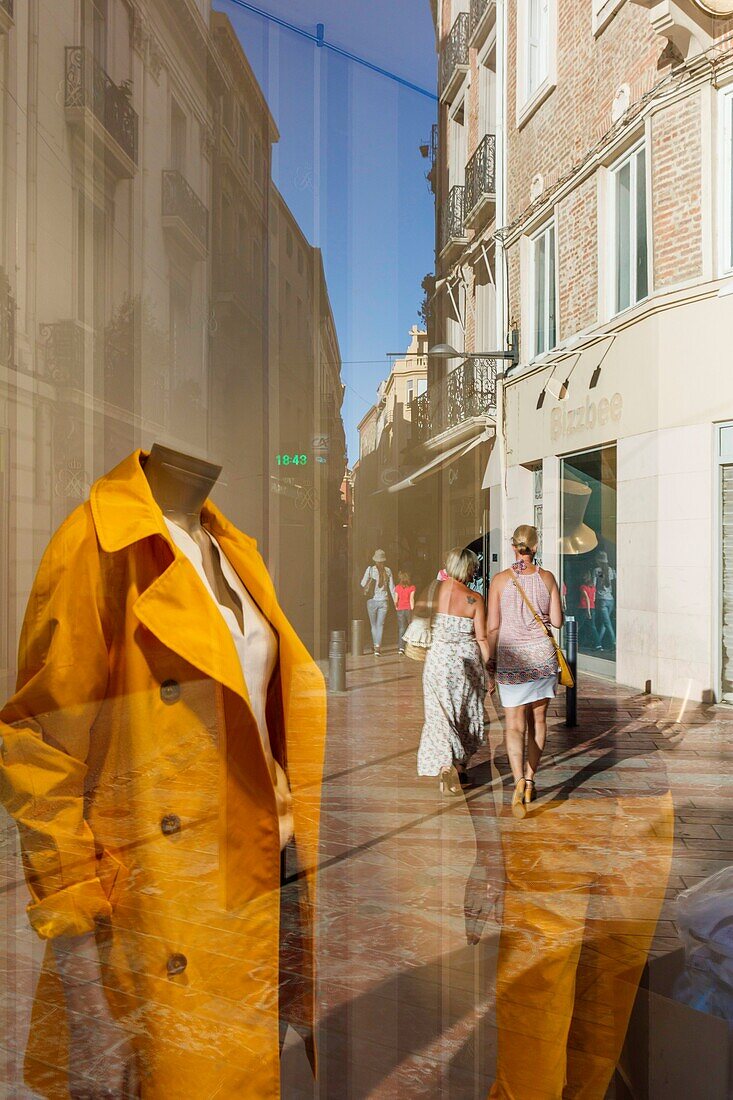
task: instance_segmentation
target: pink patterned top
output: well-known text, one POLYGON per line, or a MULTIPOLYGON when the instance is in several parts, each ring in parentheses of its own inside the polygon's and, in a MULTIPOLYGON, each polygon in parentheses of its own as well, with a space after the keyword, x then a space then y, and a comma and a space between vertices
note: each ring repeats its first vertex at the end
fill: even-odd
MULTIPOLYGON (((498 640, 496 680, 500 683, 519 684, 557 675, 558 663, 553 643, 536 621, 510 578, 504 587, 500 597, 501 617, 498 640)), ((522 586, 528 598, 541 618, 549 626, 550 595, 540 573, 515 574, 518 584, 522 586)))

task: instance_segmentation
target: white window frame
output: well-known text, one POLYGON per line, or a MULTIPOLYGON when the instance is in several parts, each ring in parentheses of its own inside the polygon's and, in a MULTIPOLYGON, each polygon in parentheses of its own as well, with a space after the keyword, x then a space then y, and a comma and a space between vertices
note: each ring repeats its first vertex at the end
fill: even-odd
POLYGON ((717 261, 720 275, 733 273, 733 84, 721 90, 718 104, 719 134, 719 157, 718 162, 721 168, 718 190, 718 221, 720 226, 719 245, 717 261))
POLYGON ((559 312, 557 235, 557 220, 554 216, 529 236, 528 288, 529 294, 531 349, 530 361, 541 358, 557 347, 559 336, 559 312), (552 233, 552 248, 545 248, 545 287, 549 285, 550 264, 552 264, 552 272, 554 284, 554 338, 551 343, 549 339, 551 297, 547 292, 543 310, 545 331, 548 335, 546 346, 537 348, 538 330, 538 302, 535 294, 536 278, 536 254, 539 240, 544 237, 549 240, 552 233))
POLYGON ((415 395, 415 391, 414 378, 408 378, 406 381, 406 397, 405 402, 408 407, 415 395))
POLYGON ((606 252, 606 263, 609 276, 607 283, 607 316, 613 317, 635 307, 650 296, 652 289, 652 211, 650 191, 650 166, 649 147, 646 139, 642 138, 629 147, 608 169, 608 232, 606 252), (631 163, 631 178, 630 195, 632 199, 632 211, 629 225, 636 225, 636 188, 638 164, 637 156, 644 151, 645 173, 645 186, 647 274, 646 292, 640 296, 637 292, 636 271, 637 245, 636 234, 631 232, 629 269, 630 287, 630 300, 627 305, 619 306, 617 296, 618 262, 616 236, 617 220, 617 175, 627 163, 631 163))
POLYGON ((465 100, 461 97, 452 107, 449 113, 448 123, 449 131, 448 158, 448 179, 449 189, 456 185, 465 186, 465 172, 467 156, 467 122, 465 108, 465 100), (462 114, 463 120, 458 119, 462 114))
POLYGON ((536 0, 546 8, 540 47, 544 54, 544 73, 536 88, 529 89, 529 50, 530 5, 534 0, 518 0, 517 7, 516 110, 516 128, 521 128, 529 119, 557 85, 557 0, 536 0))

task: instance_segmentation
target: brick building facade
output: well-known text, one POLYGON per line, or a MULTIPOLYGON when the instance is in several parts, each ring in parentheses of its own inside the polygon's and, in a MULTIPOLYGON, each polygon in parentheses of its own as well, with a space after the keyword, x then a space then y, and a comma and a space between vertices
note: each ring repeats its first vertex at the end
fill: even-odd
MULTIPOLYGON (((695 2, 662 6, 624 0, 513 0, 508 4, 444 0, 435 7, 441 70, 437 187, 436 285, 431 341, 447 342, 468 357, 503 347, 511 329, 519 333, 518 363, 494 362, 497 424, 482 485, 492 572, 507 564, 510 533, 519 522, 537 522, 543 533, 543 562, 559 574, 569 613, 579 617, 579 588, 587 573, 608 596, 597 616, 581 623, 581 665, 626 683, 694 699, 733 699, 733 629, 732 538, 733 488, 731 431, 733 384, 724 353, 732 310, 733 72, 729 18, 714 18, 695 2), (476 216, 468 165, 489 131, 493 137, 493 186, 489 211, 476 216), (493 90, 488 93, 482 62, 491 66, 493 90)), ((439 379, 443 363, 431 364, 431 378, 439 379)))

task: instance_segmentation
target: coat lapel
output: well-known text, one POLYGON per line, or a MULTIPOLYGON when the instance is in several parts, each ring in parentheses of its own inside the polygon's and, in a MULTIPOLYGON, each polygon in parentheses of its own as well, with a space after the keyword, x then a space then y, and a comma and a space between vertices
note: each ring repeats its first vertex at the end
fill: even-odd
POLYGON ((215 681, 219 682, 243 698, 248 705, 250 701, 240 663, 229 630, 191 563, 177 550, 172 564, 135 600, 134 612, 138 619, 167 647, 215 681))

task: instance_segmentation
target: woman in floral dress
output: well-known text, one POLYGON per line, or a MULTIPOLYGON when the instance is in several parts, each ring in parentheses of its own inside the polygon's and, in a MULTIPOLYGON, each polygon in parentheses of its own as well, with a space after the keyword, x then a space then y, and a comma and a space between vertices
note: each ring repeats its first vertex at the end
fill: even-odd
POLYGON ((439 583, 433 604, 432 641, 424 666, 423 683, 425 718, 417 758, 417 773, 422 776, 438 776, 441 793, 456 795, 462 790, 456 770, 464 776, 469 759, 484 742, 484 701, 486 690, 485 665, 489 656, 486 628, 486 609, 482 596, 467 587, 478 567, 478 559, 472 551, 455 548, 446 557, 447 580, 439 583))

